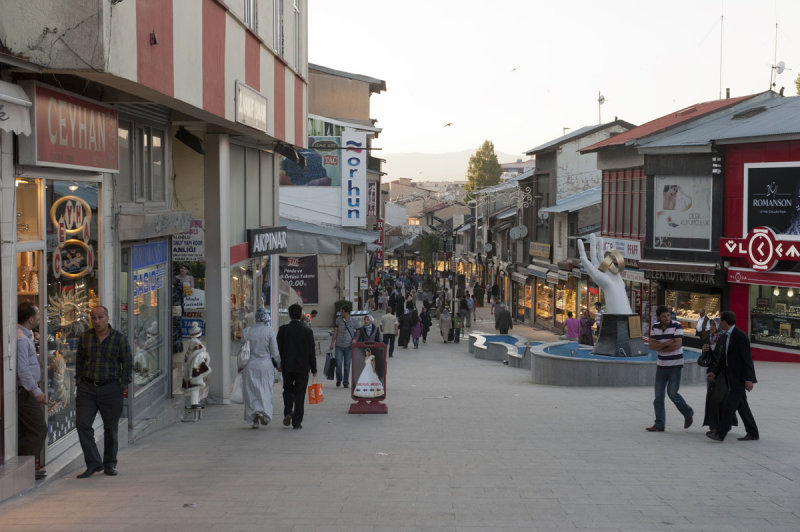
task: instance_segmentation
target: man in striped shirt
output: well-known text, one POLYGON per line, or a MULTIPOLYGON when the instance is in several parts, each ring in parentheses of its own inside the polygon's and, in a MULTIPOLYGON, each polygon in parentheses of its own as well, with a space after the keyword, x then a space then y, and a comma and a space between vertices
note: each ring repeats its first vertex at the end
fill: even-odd
POLYGON ((660 305, 656 310, 658 321, 652 326, 648 345, 650 349, 656 351, 658 355, 657 368, 655 380, 655 398, 653 403, 655 412, 655 424, 645 429, 650 432, 663 432, 665 428, 665 421, 666 417, 664 399, 666 393, 684 417, 684 429, 689 428, 693 421, 693 410, 678 392, 680 384, 682 368, 684 363, 682 346, 683 330, 680 323, 672 320, 669 308, 660 305))

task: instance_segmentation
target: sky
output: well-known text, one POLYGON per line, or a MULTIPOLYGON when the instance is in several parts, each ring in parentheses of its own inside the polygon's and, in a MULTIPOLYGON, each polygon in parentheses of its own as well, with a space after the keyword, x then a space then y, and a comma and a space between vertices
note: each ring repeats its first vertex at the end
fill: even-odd
POLYGON ((794 80, 800 72, 800 0, 491 0, 309 0, 309 63, 386 80, 387 90, 371 97, 371 114, 383 131, 374 144, 386 154, 410 152, 439 153, 477 149, 485 139, 493 141, 497 152, 519 154, 580 127, 599 123, 598 108, 604 123, 617 117, 638 125, 699 102, 718 99, 728 86, 733 97, 768 90, 775 60, 777 22, 777 61, 784 61, 787 70, 776 76, 776 91, 785 86, 787 96, 796 94, 794 80), (605 104, 598 106, 598 92, 604 96, 605 104))

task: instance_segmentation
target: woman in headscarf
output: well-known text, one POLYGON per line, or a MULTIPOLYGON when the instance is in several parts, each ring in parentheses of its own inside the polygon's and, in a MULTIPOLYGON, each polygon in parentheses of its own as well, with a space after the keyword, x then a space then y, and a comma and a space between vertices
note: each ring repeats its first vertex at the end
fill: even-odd
POLYGON ((411 329, 418 321, 418 314, 412 302, 408 301, 406 304, 406 309, 404 314, 399 319, 399 325, 400 323, 399 331, 398 346, 405 348, 408 348, 408 344, 411 336, 411 329))
POLYGON ((354 342, 382 342, 381 332, 374 322, 374 318, 370 315, 364 316, 364 326, 363 326, 357 330, 354 342))
POLYGON ((452 324, 452 318, 449 311, 449 307, 445 306, 440 314, 439 319, 439 325, 441 334, 443 338, 444 343, 448 343, 449 339, 449 336, 452 324))
MULTIPOLYGON (((720 418, 723 413, 724 400, 728 391, 727 373, 723 372, 711 382, 707 382, 707 390, 703 426, 708 426, 711 431, 716 431, 719 425, 720 418)), ((709 321, 710 327, 709 336, 702 348, 703 352, 710 350, 712 354, 710 365, 707 369, 707 373, 716 366, 725 351, 725 347, 720 340, 722 331, 720 327, 720 318, 718 317, 709 321)), ((734 412, 732 426, 738 426, 738 422, 736 414, 734 412)))
POLYGON ((269 312, 266 308, 262 307, 256 311, 255 318, 256 324, 243 330, 243 339, 250 342, 250 359, 242 371, 242 387, 244 407, 244 420, 252 425, 253 430, 259 428, 259 424, 266 425, 271 421, 273 414, 273 386, 275 369, 282 366, 275 333, 268 323, 269 319, 269 312))

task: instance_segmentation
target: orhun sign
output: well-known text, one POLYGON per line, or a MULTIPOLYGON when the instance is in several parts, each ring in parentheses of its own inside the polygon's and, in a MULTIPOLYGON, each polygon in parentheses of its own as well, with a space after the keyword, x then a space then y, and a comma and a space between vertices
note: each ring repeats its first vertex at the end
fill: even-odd
POLYGON ((100 104, 69 93, 36 83, 31 87, 33 103, 34 121, 34 134, 20 139, 20 163, 25 164, 115 172, 119 170, 118 155, 118 120, 116 111, 100 104))
POLYGON ((789 261, 800 261, 800 235, 776 235, 773 230, 767 227, 756 227, 743 238, 720 238, 720 256, 728 257, 744 258, 753 270, 762 271, 770 271, 780 260, 789 261))

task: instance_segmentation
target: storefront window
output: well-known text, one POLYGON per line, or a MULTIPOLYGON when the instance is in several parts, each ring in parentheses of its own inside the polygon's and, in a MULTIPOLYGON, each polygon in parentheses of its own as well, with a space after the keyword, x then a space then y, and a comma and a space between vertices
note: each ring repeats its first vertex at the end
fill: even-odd
MULTIPOLYGON (((134 394, 136 395, 146 386, 164 373, 164 369, 169 336, 169 326, 166 312, 171 303, 171 279, 168 268, 168 246, 166 240, 130 246, 131 262, 132 294, 128 305, 128 294, 122 294, 121 304, 129 311, 121 313, 127 317, 125 327, 132 325, 130 338, 133 350, 133 374, 134 394)), ((127 276, 121 276, 125 281, 127 276)))
POLYGON ((21 242, 42 240, 41 227, 41 212, 40 208, 41 202, 40 193, 39 180, 27 178, 17 178, 15 183, 16 189, 16 223, 17 241, 21 242))
POLYGON ((683 327, 685 336, 690 337, 697 337, 696 330, 700 310, 705 309, 706 315, 711 319, 718 317, 720 312, 720 296, 717 294, 709 294, 672 290, 665 290, 665 304, 672 307, 676 315, 677 319, 683 327))
POLYGON ((553 285, 550 284, 543 280, 536 280, 536 311, 535 316, 537 321, 551 321, 553 316, 553 285))
POLYGON ((751 285, 750 290, 750 301, 755 304, 751 312, 751 338, 753 342, 777 346, 800 347, 800 289, 789 287, 751 285))
POLYGON ((75 379, 76 351, 79 338, 89 327, 89 309, 98 304, 97 242, 99 214, 98 209, 99 185, 91 183, 77 183, 49 180, 45 191, 47 212, 47 348, 48 404, 49 443, 55 442, 75 428, 75 400, 76 384, 75 379))
POLYGON ((556 286, 555 292, 556 308, 556 325, 559 326, 563 324, 567 317, 566 311, 572 311, 575 315, 575 308, 577 289, 575 280, 570 279, 566 281, 560 281, 556 286))

